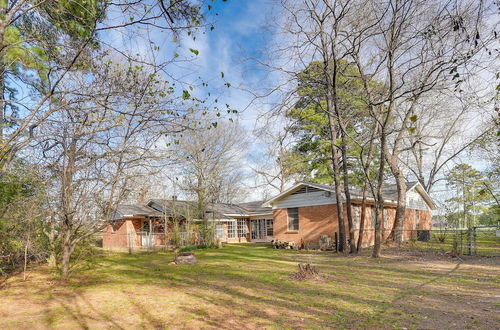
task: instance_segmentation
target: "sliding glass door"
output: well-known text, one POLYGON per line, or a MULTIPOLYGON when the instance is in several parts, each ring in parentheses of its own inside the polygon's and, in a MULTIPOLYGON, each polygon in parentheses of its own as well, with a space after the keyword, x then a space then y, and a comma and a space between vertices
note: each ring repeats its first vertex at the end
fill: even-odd
POLYGON ((272 219, 252 219, 251 222, 251 239, 254 240, 266 239, 268 236, 272 236, 273 224, 272 219))

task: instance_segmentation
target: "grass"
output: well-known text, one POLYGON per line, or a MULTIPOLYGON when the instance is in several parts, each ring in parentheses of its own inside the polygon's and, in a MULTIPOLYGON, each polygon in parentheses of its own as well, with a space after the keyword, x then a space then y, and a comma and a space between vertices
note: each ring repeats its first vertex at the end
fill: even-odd
POLYGON ((326 328, 495 328, 500 322, 498 315, 500 292, 500 262, 498 258, 469 259, 462 263, 430 254, 403 254, 388 249, 382 259, 373 259, 367 256, 343 257, 326 252, 275 250, 265 245, 247 244, 243 245, 228 245, 221 249, 210 249, 193 251, 200 262, 196 265, 167 265, 173 254, 165 252, 132 254, 103 252, 92 268, 79 270, 68 285, 60 285, 46 266, 35 268, 25 283, 20 276, 9 279, 0 290, 0 328, 64 328, 111 328, 115 329, 136 328, 158 329, 167 328, 326 328), (288 275, 296 271, 298 262, 312 262, 324 277, 318 280, 298 282, 289 279, 288 275))

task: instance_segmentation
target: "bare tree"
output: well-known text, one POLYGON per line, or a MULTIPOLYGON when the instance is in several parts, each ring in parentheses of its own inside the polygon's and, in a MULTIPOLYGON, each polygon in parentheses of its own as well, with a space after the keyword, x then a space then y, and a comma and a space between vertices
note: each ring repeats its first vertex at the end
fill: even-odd
MULTIPOLYGON (((478 43, 472 42, 467 36, 477 23, 477 19, 482 20, 481 6, 471 2, 434 2, 388 1, 381 6, 369 1, 359 14, 363 15, 362 23, 354 24, 352 53, 363 77, 370 77, 384 83, 385 87, 382 94, 367 89, 371 110, 378 126, 378 135, 379 147, 396 181, 398 190, 398 198, 395 227, 398 242, 400 238, 404 222, 406 187, 400 156, 404 149, 403 142, 412 122, 416 121, 415 108, 419 101, 429 92, 443 87, 447 80, 454 80, 446 74, 455 71, 477 53, 478 43)), ((381 229, 383 202, 382 186, 384 182, 385 170, 385 162, 381 160, 374 195, 376 199, 377 221, 375 246, 373 256, 379 256, 382 238, 381 229)))
MULTIPOLYGON (((294 141, 290 139, 288 131, 286 127, 282 129, 273 127, 269 122, 254 132, 262 152, 254 155, 252 170, 258 175, 256 179, 256 187, 266 188, 266 199, 269 192, 267 189, 271 188, 274 193, 280 193, 284 191, 288 185, 302 178, 301 174, 303 166, 302 161, 295 156, 292 150, 294 141)), ((287 125, 280 122, 278 125, 282 127, 287 125)))
POLYGON ((151 37, 151 31, 166 31, 177 38, 194 36, 193 31, 202 26, 201 1, 177 1, 167 3, 163 0, 126 2, 94 1, 37 1, 13 0, 1 2, 0 9, 2 18, 0 28, 0 170, 13 159, 14 155, 34 141, 40 127, 52 114, 65 109, 64 105, 51 102, 53 98, 62 99, 67 91, 61 85, 71 78, 70 73, 80 69, 77 65, 80 59, 91 60, 94 49, 99 48, 117 58, 134 63, 138 66, 154 68, 169 79, 180 79, 173 77, 167 68, 173 62, 187 61, 185 57, 175 56, 166 59, 157 55, 159 48, 151 37), (133 40, 146 42, 150 48, 146 49, 148 54, 137 55, 136 49, 128 48, 123 45, 133 40), (121 38, 115 38, 111 33, 119 34, 121 38))
MULTIPOLYGON (((179 165, 179 175, 182 179, 182 188, 188 196, 195 196, 197 204, 195 217, 203 221, 204 229, 208 228, 208 221, 206 211, 209 204, 219 202, 231 202, 242 197, 243 190, 241 168, 241 162, 245 156, 244 151, 247 144, 244 129, 236 123, 221 121, 207 127, 203 125, 192 128, 185 132, 173 146, 174 157, 179 165)), ((203 119, 209 123, 209 119, 203 119)))
POLYGON ((470 150, 485 137, 493 131, 494 127, 493 110, 488 101, 479 96, 464 92, 456 96, 453 91, 442 90, 428 95, 415 109, 416 120, 405 135, 404 150, 401 160, 404 165, 430 194, 435 186, 443 178, 440 174, 456 159, 470 150))
MULTIPOLYGON (((349 54, 345 47, 340 46, 345 42, 344 30, 352 15, 357 9, 358 4, 353 1, 317 1, 296 2, 286 1, 281 2, 285 18, 284 22, 280 27, 280 33, 285 36, 285 46, 277 47, 277 53, 287 58, 293 58, 293 67, 289 68, 281 66, 275 69, 283 72, 296 82, 300 81, 301 74, 315 60, 321 63, 318 74, 312 76, 316 91, 311 96, 308 101, 323 110, 328 120, 329 136, 331 144, 331 157, 333 178, 337 208, 338 225, 342 250, 347 253, 347 239, 343 208, 345 203, 351 253, 356 247, 351 209, 349 174, 347 159, 347 116, 340 103, 339 96, 340 85, 339 78, 344 68, 342 64, 349 54)), ((288 94, 292 95, 297 93, 299 86, 288 94)))
POLYGON ((103 62, 92 66, 87 74, 72 74, 71 87, 66 83, 67 92, 64 98, 57 100, 57 105, 65 108, 45 120, 41 130, 47 134, 38 137, 33 151, 38 152, 52 175, 53 191, 57 232, 62 244, 60 265, 62 281, 69 277, 72 255, 79 243, 83 241, 101 229, 105 221, 111 217, 118 204, 126 195, 131 177, 135 176, 149 161, 157 156, 152 147, 158 142, 161 135, 179 129, 177 116, 173 114, 175 107, 175 97, 162 94, 166 85, 153 74, 129 67, 123 67, 103 58, 103 62))

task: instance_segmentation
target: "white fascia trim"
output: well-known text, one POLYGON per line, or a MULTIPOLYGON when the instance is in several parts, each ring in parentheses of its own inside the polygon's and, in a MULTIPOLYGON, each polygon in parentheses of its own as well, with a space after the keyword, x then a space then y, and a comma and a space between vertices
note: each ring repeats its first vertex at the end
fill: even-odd
POLYGON ((315 187, 322 190, 329 191, 333 191, 333 189, 325 189, 325 187, 319 186, 312 183, 300 182, 290 188, 286 190, 278 195, 263 203, 264 208, 265 207, 271 207, 271 203, 285 196, 303 186, 310 186, 315 187))
POLYGON ((238 218, 245 217, 264 216, 272 216, 273 214, 272 212, 268 212, 268 213, 248 214, 224 214, 225 216, 234 217, 240 217, 238 218))
MULTIPOLYGON (((235 219, 229 218, 227 219, 208 219, 207 222, 222 222, 235 221, 235 219)), ((198 219, 193 219, 189 221, 196 222, 200 222, 204 220, 198 219)))
POLYGON ((437 209, 437 206, 430 196, 421 184, 422 183, 418 182, 417 183, 407 190, 408 191, 412 190, 413 189, 417 189, 417 190, 421 195, 424 199, 432 211, 437 209))

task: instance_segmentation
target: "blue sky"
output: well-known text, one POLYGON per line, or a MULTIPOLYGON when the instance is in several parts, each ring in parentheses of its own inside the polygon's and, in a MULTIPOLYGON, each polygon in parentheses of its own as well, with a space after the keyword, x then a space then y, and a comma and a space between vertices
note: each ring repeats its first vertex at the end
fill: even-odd
MULTIPOLYGON (((177 92, 181 93, 183 89, 189 90, 191 94, 202 99, 209 98, 208 105, 218 106, 224 109, 226 104, 238 111, 238 115, 232 115, 246 130, 250 140, 247 150, 242 150, 242 159, 243 171, 249 178, 246 182, 250 187, 253 183, 253 173, 250 167, 251 160, 262 156, 258 153, 262 148, 261 142, 252 137, 252 132, 257 124, 257 117, 265 110, 257 103, 252 103, 253 95, 245 90, 254 90, 255 86, 271 85, 272 81, 267 80, 266 75, 247 58, 260 58, 260 53, 266 51, 266 46, 273 36, 266 30, 273 8, 270 0, 216 0, 211 3, 212 9, 205 8, 207 28, 195 34, 195 40, 184 34, 174 43, 171 35, 165 32, 152 29, 148 31, 136 26, 128 30, 112 30, 108 35, 104 35, 105 40, 122 49, 130 50, 133 55, 139 54, 146 57, 154 53, 146 40, 151 39, 161 48, 156 55, 161 61, 173 58, 176 53, 180 55, 177 59, 186 59, 190 60, 167 65, 165 76, 181 77, 182 89, 177 82, 177 92), (142 37, 127 38, 141 33, 142 37), (198 50, 198 54, 194 54, 190 49, 198 50), (200 83, 208 83, 208 87, 200 83), (218 103, 213 102, 217 97, 218 103), (213 25, 214 29, 209 28, 213 25)), ((108 15, 108 21, 119 21, 125 19, 119 12, 108 15)), ((220 113, 227 116, 225 112, 220 113)))
POLYGON ((214 2, 214 8, 207 12, 207 21, 212 22, 215 28, 197 36, 197 40, 193 43, 188 40, 184 41, 185 45, 196 49, 200 52, 193 64, 198 66, 197 74, 204 80, 208 81, 210 87, 201 92, 213 91, 223 101, 240 112, 240 119, 243 125, 249 129, 253 129, 256 113, 260 110, 253 107, 247 108, 252 99, 251 94, 243 91, 256 83, 267 83, 263 74, 248 58, 260 58, 261 52, 265 50, 271 36, 263 30, 269 17, 272 8, 269 0, 231 0, 223 2, 219 0, 214 2), (227 88, 224 83, 230 83, 231 87, 227 88), (223 79, 221 72, 225 73, 223 79))
MULTIPOLYGON (((209 28, 212 23, 215 29, 197 32, 195 41, 185 35, 174 43, 170 34, 153 30, 149 36, 160 48, 159 57, 163 59, 172 58, 175 53, 181 54, 180 59, 185 58, 190 60, 167 66, 167 75, 174 77, 182 77, 183 85, 178 91, 194 87, 192 94, 202 99, 211 94, 209 104, 217 98, 219 107, 226 104, 240 112, 236 117, 247 131, 251 141, 242 160, 246 173, 252 177, 250 154, 253 159, 262 157, 263 144, 250 134, 260 124, 256 119, 268 110, 270 99, 254 102, 252 94, 246 91, 279 84, 248 58, 262 59, 262 55, 278 41, 273 34, 271 26, 279 20, 279 16, 274 13, 272 0, 214 0, 211 11, 204 7, 209 28), (194 54, 190 49, 196 49, 198 53, 194 54), (200 83, 208 83, 208 87, 200 83)), ((149 38, 135 38, 130 41, 122 41, 122 49, 130 49, 141 54, 148 54, 150 45, 146 43, 149 38)), ((121 32, 113 30, 108 38, 114 43, 119 42, 121 32)), ((118 15, 117 20, 124 19, 118 15)))

